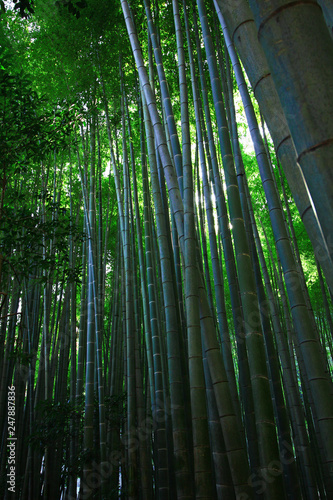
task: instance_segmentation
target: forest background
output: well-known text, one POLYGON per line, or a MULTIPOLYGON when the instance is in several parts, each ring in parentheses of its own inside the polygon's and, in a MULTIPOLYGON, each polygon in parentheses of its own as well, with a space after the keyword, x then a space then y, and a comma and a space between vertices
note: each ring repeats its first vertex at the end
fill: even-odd
MULTIPOLYGON (((256 32, 251 44, 252 56, 246 54, 242 25, 258 13, 243 0, 221 2, 133 1, 58 0, 33 2, 1 2, 0 37, 1 162, 0 179, 0 365, 1 499, 143 498, 331 499, 333 494, 332 311, 331 179, 318 168, 317 194, 295 159, 300 139, 292 127, 300 105, 293 99, 282 108, 256 32), (10 490, 10 450, 7 439, 15 435, 14 490, 10 490)), ((321 1, 319 31, 332 51, 330 6, 321 1)), ((293 44, 302 47, 302 31, 294 30, 293 44)), ((314 73, 327 89, 331 76, 314 73)), ((325 104, 326 94, 319 89, 315 97, 325 104)))

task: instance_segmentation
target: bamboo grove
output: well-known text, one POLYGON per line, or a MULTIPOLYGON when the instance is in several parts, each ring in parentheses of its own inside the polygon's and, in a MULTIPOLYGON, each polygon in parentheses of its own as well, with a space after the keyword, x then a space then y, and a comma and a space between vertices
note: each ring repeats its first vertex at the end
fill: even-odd
POLYGON ((6 499, 124 499, 329 500, 333 498, 333 333, 332 310, 333 274, 332 250, 333 190, 333 74, 332 9, 328 0, 298 3, 287 0, 150 0, 52 1, 1 3, 0 36, 1 189, 0 218, 0 497, 6 499))

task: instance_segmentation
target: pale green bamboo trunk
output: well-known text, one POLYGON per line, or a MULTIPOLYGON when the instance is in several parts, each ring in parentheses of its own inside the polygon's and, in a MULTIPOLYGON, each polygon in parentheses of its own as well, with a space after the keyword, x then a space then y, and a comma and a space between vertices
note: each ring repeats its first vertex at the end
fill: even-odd
MULTIPOLYGON (((229 459, 235 480, 235 488, 238 493, 246 491, 251 496, 251 488, 246 484, 249 476, 247 458, 242 447, 237 423, 232 406, 229 389, 226 383, 226 376, 221 355, 217 341, 205 291, 200 283, 199 290, 201 315, 200 319, 203 337, 211 371, 221 424, 224 430, 229 459), (233 425, 235 433, 231 435, 226 429, 233 425)), ((135 31, 131 18, 127 2, 123 0, 122 6, 125 19, 143 90, 145 95, 155 134, 158 149, 167 183, 172 209, 174 213, 182 252, 184 252, 183 208, 178 186, 174 182, 175 176, 160 120, 157 111, 155 102, 148 79, 135 31)))
POLYGON ((325 276, 331 289, 333 285, 333 264, 330 254, 332 250, 323 236, 317 221, 317 217, 302 174, 297 163, 297 156, 287 123, 288 119, 284 114, 266 57, 258 39, 258 34, 252 13, 247 2, 242 0, 222 2, 218 0, 215 4, 217 11, 221 10, 232 41, 235 45, 263 114, 269 129, 280 161, 286 176, 301 217, 303 221, 317 256, 323 265, 325 276))

